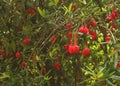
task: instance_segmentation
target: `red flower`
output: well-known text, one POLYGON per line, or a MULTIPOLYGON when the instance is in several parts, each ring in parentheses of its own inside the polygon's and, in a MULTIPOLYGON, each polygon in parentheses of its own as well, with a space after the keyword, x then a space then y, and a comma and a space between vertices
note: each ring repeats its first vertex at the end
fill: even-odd
POLYGON ((86 34, 90 31, 89 30, 87 26, 82 26, 79 28, 79 32, 82 33, 86 34))
POLYGON ((91 21, 91 25, 94 27, 96 27, 97 24, 96 21, 91 21))
POLYGON ((73 6, 73 11, 76 11, 77 7, 75 3, 73 6))
POLYGON ((113 10, 110 15, 111 19, 115 20, 118 15, 118 12, 115 10, 113 10))
POLYGON ((54 64, 54 66, 55 70, 60 71, 61 69, 61 65, 58 63, 54 64))
POLYGON ((79 53, 80 47, 78 45, 74 45, 74 49, 73 49, 75 54, 79 53))
POLYGON ((82 55, 84 56, 88 56, 90 53, 90 49, 88 48, 86 48, 82 50, 82 55))
POLYGON ((46 73, 46 68, 45 67, 41 69, 43 70, 41 70, 43 75, 47 74, 46 73))
POLYGON ((115 22, 111 27, 112 30, 115 30, 117 26, 115 22))
POLYGON ((35 13, 34 9, 33 8, 29 8, 27 11, 28 14, 34 15, 35 13))
POLYGON ((110 16, 106 18, 106 21, 109 22, 113 20, 115 20, 118 15, 118 12, 115 10, 113 10, 110 15, 110 16))
POLYGON ((120 68, 120 60, 117 64, 117 67, 120 68))
POLYGON ((65 48, 69 54, 75 54, 79 53, 80 47, 77 45, 70 45, 67 44, 66 43, 65 48))
POLYGON ((91 35, 93 41, 94 40, 97 38, 97 34, 96 31, 93 31, 89 30, 89 34, 91 35))
POLYGON ((53 44, 56 40, 56 37, 54 36, 53 37, 52 35, 51 40, 53 44))
POLYGON ((65 47, 65 48, 68 52, 69 46, 69 44, 66 44, 65 47))
POLYGON ((108 35, 105 39, 105 42, 109 42, 111 39, 110 35, 109 37, 108 35))
POLYGON ((20 52, 16 52, 15 57, 18 58, 20 57, 20 52))
POLYGON ((23 41, 24 46, 25 45, 28 45, 30 43, 30 39, 29 38, 25 38, 23 41))
POLYGON ((108 22, 112 21, 112 18, 111 17, 107 17, 106 20, 106 22, 110 23, 108 22))
POLYGON ((96 33, 95 35, 92 35, 92 40, 95 40, 97 37, 96 33))
POLYGON ((68 52, 70 54, 74 54, 74 46, 73 45, 69 45, 68 52))
POLYGON ((0 50, 0 55, 4 55, 5 53, 5 51, 4 50, 0 50))
POLYGON ((71 29, 72 27, 71 23, 67 23, 66 26, 67 28, 71 29))
POLYGON ((24 61, 22 61, 21 66, 22 68, 26 67, 27 63, 24 61))

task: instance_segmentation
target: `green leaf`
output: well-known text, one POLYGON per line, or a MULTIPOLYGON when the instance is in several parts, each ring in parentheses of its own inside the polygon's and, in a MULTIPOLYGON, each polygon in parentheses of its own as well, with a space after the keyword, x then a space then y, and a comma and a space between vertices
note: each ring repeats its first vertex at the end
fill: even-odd
POLYGON ((70 3, 68 10, 69 14, 72 9, 73 3, 70 3))
POLYGON ((15 52, 16 51, 16 47, 15 42, 13 39, 11 45, 12 46, 12 50, 15 52))
POLYGON ((53 6, 54 4, 54 2, 52 1, 48 3, 48 6, 53 6))
POLYGON ((111 78, 115 80, 120 80, 120 76, 112 75, 111 78))
POLYGON ((67 7, 63 5, 63 9, 65 10, 65 14, 69 12, 68 8, 67 7))
POLYGON ((102 72, 100 73, 98 73, 97 76, 98 79, 102 77, 103 77, 104 73, 102 72))
POLYGON ((110 80, 106 80, 109 85, 114 86, 114 85, 110 80))
POLYGON ((45 13, 46 15, 44 8, 43 10, 38 7, 37 8, 37 9, 39 13, 42 17, 45 17, 45 13))
POLYGON ((57 5, 59 1, 60 0, 54 0, 55 6, 57 6, 57 5))
POLYGON ((3 38, 3 42, 5 50, 8 55, 9 52, 9 43, 8 43, 6 38, 3 38))
POLYGON ((83 4, 87 5, 85 4, 87 4, 86 0, 83 0, 83 4))
POLYGON ((86 67, 89 71, 95 75, 97 75, 93 72, 95 71, 93 71, 88 67, 86 65, 86 67))
POLYGON ((44 79, 45 80, 47 81, 51 79, 52 77, 53 76, 48 77, 50 76, 45 76, 44 79))
POLYGON ((64 11, 65 9, 65 14, 68 13, 70 13, 72 9, 73 3, 70 3, 68 7, 67 8, 64 4, 63 7, 64 11))
POLYGON ((91 76, 96 76, 96 74, 90 71, 86 70, 82 68, 82 70, 88 74, 93 75, 91 76))
POLYGON ((10 78, 10 76, 8 74, 4 73, 3 72, 0 76, 0 80, 2 80, 6 78, 10 78))
POLYGON ((87 4, 86 0, 79 0, 79 2, 85 5, 87 4))
POLYGON ((48 3, 48 6, 57 6, 57 5, 59 1, 60 0, 56 0, 52 1, 52 0, 48 3))
POLYGON ((116 66, 118 62, 118 52, 116 50, 114 61, 114 68, 118 67, 116 66))
POLYGON ((40 59, 38 55, 36 55, 36 60, 39 61, 40 59))
POLYGON ((58 46, 57 48, 53 48, 53 49, 50 53, 49 51, 49 56, 52 57, 58 52, 56 51, 60 51, 59 50, 58 46))

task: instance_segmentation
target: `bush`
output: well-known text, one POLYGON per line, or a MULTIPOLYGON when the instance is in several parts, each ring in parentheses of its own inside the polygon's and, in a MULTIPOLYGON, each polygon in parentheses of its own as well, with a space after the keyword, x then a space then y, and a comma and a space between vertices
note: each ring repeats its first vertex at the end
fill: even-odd
POLYGON ((105 85, 113 86, 117 86, 120 84, 119 79, 120 81, 120 60, 119 55, 120 49, 119 45, 120 39, 119 37, 120 15, 119 16, 120 2, 117 0, 21 0, 1 0, 0 3, 0 63, 0 85, 3 86, 88 86, 86 85, 95 86, 107 86, 105 85))

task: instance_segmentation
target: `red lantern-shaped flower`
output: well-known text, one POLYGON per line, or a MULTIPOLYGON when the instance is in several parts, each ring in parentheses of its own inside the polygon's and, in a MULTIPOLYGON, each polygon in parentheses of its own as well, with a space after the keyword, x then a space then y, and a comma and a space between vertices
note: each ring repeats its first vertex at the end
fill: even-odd
POLYGON ((71 29, 72 27, 71 23, 67 23, 66 26, 67 28, 71 29))
POLYGON ((54 64, 54 68, 56 71, 60 71, 61 69, 61 65, 59 63, 55 63, 57 64, 54 64))
POLYGON ((25 38, 23 41, 24 46, 25 45, 28 45, 30 43, 30 39, 29 38, 25 38))
POLYGON ((22 68, 26 67, 27 63, 24 61, 22 61, 21 66, 22 68))
POLYGON ((88 56, 90 53, 90 49, 88 48, 86 48, 82 50, 82 55, 84 56, 88 56))
POLYGON ((89 33, 89 30, 87 26, 82 26, 79 28, 79 32, 85 34, 89 33))
POLYGON ((35 10, 33 8, 29 8, 27 11, 28 14, 34 15, 35 14, 35 10))
POLYGON ((0 50, 0 55, 4 55, 5 54, 5 50, 0 50))
POLYGON ((69 54, 75 54, 79 53, 80 47, 77 45, 70 45, 67 44, 66 43, 65 48, 69 54))
POLYGON ((20 52, 16 52, 15 57, 18 58, 20 57, 20 52))
POLYGON ((110 15, 111 19, 114 20, 115 20, 118 15, 118 12, 115 10, 113 10, 110 15))
POLYGON ((75 3, 73 6, 73 11, 76 11, 77 7, 75 3))
POLYGON ((110 35, 109 37, 108 35, 105 39, 105 42, 109 42, 111 39, 110 35))
POLYGON ((56 37, 54 36, 53 37, 52 35, 51 40, 53 44, 56 40, 56 37))
POLYGON ((46 68, 45 67, 41 69, 43 70, 41 70, 43 75, 47 74, 46 73, 46 68))
POLYGON ((91 21, 91 23, 92 27, 96 27, 97 24, 95 20, 91 21))

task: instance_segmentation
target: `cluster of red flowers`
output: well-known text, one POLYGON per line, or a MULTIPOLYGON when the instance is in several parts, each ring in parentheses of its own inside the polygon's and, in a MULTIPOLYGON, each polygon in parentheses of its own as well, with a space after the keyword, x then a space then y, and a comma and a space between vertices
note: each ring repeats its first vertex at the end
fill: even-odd
POLYGON ((87 24, 85 25, 80 27, 79 30, 80 33, 87 34, 89 33, 88 25, 87 24))
POLYGON ((110 17, 109 15, 106 19, 106 22, 109 22, 113 20, 117 20, 116 19, 118 15, 118 14, 117 10, 113 10, 110 15, 110 17))
POLYGON ((4 49, 3 49, 1 50, 0 51, 0 55, 1 55, 6 58, 13 57, 15 56, 10 52, 11 53, 6 53, 4 49))
MULTIPOLYGON (((72 36, 70 40, 73 42, 69 44, 66 44, 65 47, 66 51, 70 54, 78 54, 80 50, 80 46, 76 43, 79 43, 77 42, 78 40, 77 35, 78 37, 78 34, 74 32, 73 36, 73 40, 72 38, 72 36)), ((89 27, 89 25, 85 24, 85 25, 80 27, 78 31, 81 33, 86 34, 90 33, 91 36, 92 34, 92 39, 95 40, 97 36, 96 32, 94 31, 92 31, 88 29, 89 27)), ((88 56, 90 53, 90 49, 88 48, 86 48, 82 50, 82 55, 84 56, 88 56)), ((72 33, 71 27, 72 29, 72 27, 71 23, 67 23, 66 26, 69 30, 71 30, 71 35, 72 33)), ((90 22, 92 23, 93 27, 96 27, 96 25, 95 21, 90 22)), ((69 31, 69 32, 70 32, 70 31, 69 31)))
MULTIPOLYGON (((91 35, 91 39, 94 40, 96 40, 97 36, 97 35, 96 31, 93 31, 89 29, 89 25, 87 24, 84 25, 78 28, 80 29, 78 31, 83 34, 90 34, 91 35)), ((97 24, 95 20, 93 20, 91 21, 91 25, 94 29, 95 28, 97 24)))
MULTIPOLYGON (((112 29, 110 30, 115 30, 117 26, 116 23, 116 19, 118 15, 118 14, 117 10, 113 10, 110 15, 110 17, 109 15, 106 19, 106 22, 109 22, 107 23, 111 22, 111 24, 112 24, 110 28, 112 29)), ((106 42, 110 42, 111 38, 108 34, 105 39, 106 42)))
POLYGON ((106 22, 109 22, 107 23, 112 22, 112 24, 110 28, 112 29, 110 30, 115 30, 117 26, 116 23, 116 18, 118 17, 118 13, 117 10, 113 10, 110 15, 110 17, 109 15, 106 19, 106 22))
MULTIPOLYGON (((53 67, 56 71, 60 71, 61 70, 61 66, 60 63, 55 63, 53 66, 53 67)), ((47 71, 45 67, 44 66, 41 70, 41 72, 44 76, 47 72, 47 71)))
POLYGON ((91 35, 93 41, 94 40, 97 38, 97 34, 96 31, 89 30, 89 34, 91 35))
MULTIPOLYGON (((9 53, 7 54, 3 48, 1 51, 0 49, 0 55, 1 55, 6 58, 13 57, 20 58, 21 55, 19 51, 17 51, 14 55, 13 53, 9 53)), ((23 41, 23 45, 28 45, 30 43, 30 39, 29 38, 25 38, 23 41)), ((27 65, 25 61, 22 61, 21 63, 21 67, 23 67, 23 68, 27 65)))
POLYGON ((71 54, 75 54, 79 53, 80 47, 77 45, 73 45, 69 44, 71 45, 67 44, 66 43, 65 47, 68 53, 71 54))
POLYGON ((92 20, 91 23, 92 27, 96 27, 97 24, 95 20, 92 20))

